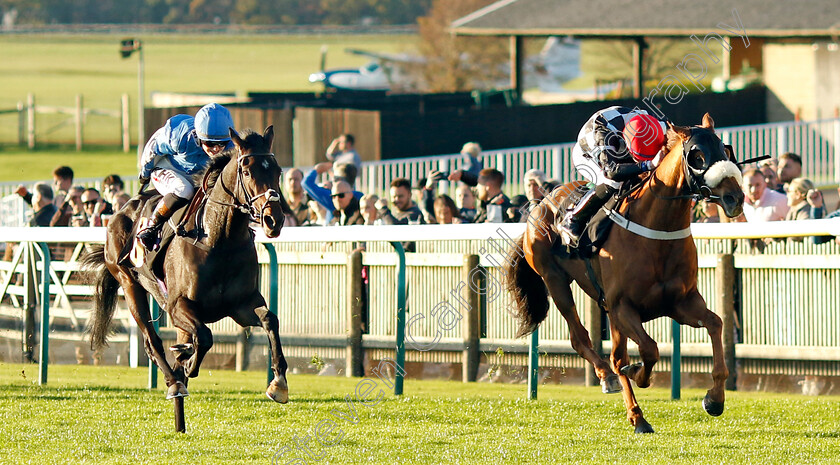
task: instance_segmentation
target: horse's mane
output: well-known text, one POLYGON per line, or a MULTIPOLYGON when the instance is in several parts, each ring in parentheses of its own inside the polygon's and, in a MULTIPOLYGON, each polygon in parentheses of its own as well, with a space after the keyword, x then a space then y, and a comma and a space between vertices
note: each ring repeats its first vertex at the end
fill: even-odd
MULTIPOLYGON (((206 167, 195 175, 194 180, 201 185, 206 175, 208 178, 206 188, 212 188, 224 168, 235 155, 236 148, 231 148, 212 158, 206 167)), ((243 146, 248 147, 256 146, 265 143, 261 135, 249 129, 245 129, 239 134, 243 141, 243 146)))
POLYGON ((229 149, 212 158, 211 159, 207 166, 202 170, 196 173, 194 179, 200 186, 202 183, 206 176, 207 178, 206 188, 212 188, 224 168, 232 158, 235 149, 229 149))

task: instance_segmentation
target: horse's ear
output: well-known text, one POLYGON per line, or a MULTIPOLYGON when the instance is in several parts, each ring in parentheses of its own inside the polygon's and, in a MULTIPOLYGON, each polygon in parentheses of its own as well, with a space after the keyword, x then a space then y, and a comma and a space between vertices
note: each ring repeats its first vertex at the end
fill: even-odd
POLYGON ((708 112, 703 115, 701 127, 706 128, 713 130, 714 130, 714 121, 708 112))
POLYGON ((678 134, 682 139, 686 140, 690 138, 691 131, 690 128, 675 125, 669 121, 667 123, 669 131, 672 131, 678 134))
POLYGON ((232 140, 237 147, 241 147, 243 144, 243 142, 239 135, 235 130, 234 128, 229 128, 229 134, 232 140))
POLYGON ((269 125, 265 130, 263 136, 266 141, 267 146, 270 148, 272 145, 274 134, 273 125, 269 125))

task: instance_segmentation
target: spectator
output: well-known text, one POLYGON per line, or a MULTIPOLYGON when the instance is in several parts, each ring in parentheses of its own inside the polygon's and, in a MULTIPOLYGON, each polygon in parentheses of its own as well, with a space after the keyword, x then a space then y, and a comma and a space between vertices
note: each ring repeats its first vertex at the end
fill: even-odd
POLYGON ((475 195, 470 187, 462 184, 456 190, 456 204, 463 222, 468 223, 474 222, 477 212, 475 195))
POLYGON ((93 188, 89 188, 84 191, 81 197, 88 226, 95 226, 97 227, 104 226, 102 215, 113 215, 113 208, 111 204, 103 199, 100 194, 99 191, 93 188))
POLYGON ((717 204, 707 200, 701 200, 699 206, 700 214, 700 218, 696 221, 699 223, 720 223, 720 217, 717 204))
POLYGON ((308 203, 309 210, 313 213, 313 217, 306 223, 303 225, 314 226, 324 226, 328 224, 332 217, 328 209, 318 202, 311 199, 308 203))
POLYGON ((779 180, 778 176, 775 169, 770 163, 765 163, 761 165, 760 170, 763 174, 768 188, 772 190, 780 193, 785 194, 784 186, 779 180))
POLYGON ((32 193, 30 198, 32 207, 35 212, 29 222, 29 226, 34 227, 49 227, 52 219, 59 209, 54 204, 54 197, 53 190, 47 183, 37 183, 34 187, 34 193, 32 193))
POLYGON ((378 215, 377 209, 375 204, 380 198, 374 194, 365 194, 360 201, 360 208, 364 221, 364 225, 372 225, 376 224, 378 215))
MULTIPOLYGON (((302 182, 303 188, 310 198, 325 208, 327 214, 325 218, 326 224, 329 224, 332 219, 332 212, 334 208, 332 201, 331 194, 332 181, 328 185, 321 186, 317 184, 317 177, 322 174, 330 172, 333 168, 332 162, 323 162, 316 165, 313 170, 306 174, 302 182)), ((336 166, 335 170, 331 173, 333 180, 344 179, 352 186, 355 182, 356 170, 354 165, 346 164, 336 166)), ((358 191, 353 191, 354 197, 360 199, 363 194, 358 191)))
POLYGON ((797 220, 810 219, 810 206, 807 201, 808 193, 815 190, 813 182, 805 178, 798 177, 794 179, 789 183, 787 197, 787 203, 789 210, 784 220, 797 220))
POLYGON ((750 168, 743 175, 743 189, 745 194, 744 211, 744 216, 748 222, 753 222, 774 221, 783 220, 789 209, 786 197, 779 193, 768 189, 762 172, 755 168, 750 168))
POLYGON ((103 179, 102 186, 102 195, 106 201, 115 206, 119 196, 124 193, 124 183, 120 176, 115 174, 110 174, 103 179))
POLYGON ((117 196, 114 201, 112 205, 114 212, 121 210, 123 206, 129 202, 131 198, 127 193, 123 192, 117 196))
MULTIPOLYGON (((52 197, 54 205, 58 209, 64 203, 67 192, 71 188, 74 176, 73 170, 68 166, 58 166, 53 172, 53 193, 52 197)), ((34 208, 33 201, 33 194, 28 191, 22 184, 16 189, 16 193, 22 197, 27 204, 34 208)))
MULTIPOLYGON (((355 139, 353 135, 346 133, 334 139, 328 147, 326 151, 326 158, 335 164, 351 164, 358 168, 361 167, 361 159, 355 148, 355 139)), ((351 186, 355 182, 350 182, 351 186)))
POLYGON ((551 186, 546 180, 546 175, 542 170, 536 169, 531 169, 525 173, 524 177, 525 189, 525 195, 528 201, 523 205, 517 206, 517 216, 520 222, 526 221, 528 215, 539 203, 547 193, 551 191, 551 186), (520 208, 525 205, 525 208, 520 208))
POLYGON ((423 213, 411 199, 411 186, 409 181, 404 178, 395 178, 390 185, 390 198, 394 208, 393 212, 387 208, 387 204, 382 198, 377 202, 378 216, 382 221, 383 224, 425 224, 423 213))
POLYGON ((481 152, 481 146, 476 142, 468 142, 463 145, 461 152, 464 162, 464 167, 463 171, 477 178, 480 172, 483 168, 483 163, 477 159, 481 152))
POLYGON ((49 226, 70 226, 72 218, 77 217, 84 217, 84 211, 81 197, 85 189, 83 186, 78 185, 70 188, 65 201, 58 209, 51 221, 49 226))
MULTIPOLYGON (((840 208, 826 216, 825 214, 826 210, 824 203, 824 199, 820 191, 816 190, 810 190, 807 195, 807 201, 810 206, 810 219, 835 218, 840 218, 840 208)), ((828 242, 831 240, 832 236, 815 236, 812 241, 816 244, 820 244, 828 242)), ((835 241, 840 245, 840 236, 836 236, 835 241)), ((838 194, 840 194, 840 187, 838 187, 838 194)))
POLYGON ((359 201, 353 194, 353 190, 350 184, 344 179, 339 179, 333 184, 331 197, 335 209, 333 213, 333 219, 330 224, 343 226, 346 225, 360 225, 364 224, 364 219, 360 211, 359 205, 359 201))
POLYGON ((291 208, 297 225, 303 225, 310 219, 311 213, 308 206, 309 198, 302 188, 303 173, 300 169, 294 168, 286 172, 284 176, 284 185, 286 192, 286 196, 287 202, 291 208))
POLYGON ((445 194, 441 194, 433 201, 434 217, 434 222, 438 224, 459 224, 463 222, 461 218, 460 213, 455 203, 452 198, 445 194))
POLYGON ((784 185, 788 184, 794 179, 801 176, 802 172, 802 161, 800 156, 791 152, 782 154, 779 158, 777 173, 780 182, 784 185))
POLYGON ((515 196, 510 200, 511 206, 506 212, 506 218, 505 222, 525 222, 527 219, 527 215, 530 211, 529 207, 530 203, 526 195, 519 194, 515 196))
POLYGON ((502 192, 501 188, 504 182, 504 175, 498 170, 491 168, 485 168, 479 174, 477 188, 477 197, 479 201, 478 212, 474 223, 503 223, 507 218, 506 213, 512 205, 507 196, 502 192))

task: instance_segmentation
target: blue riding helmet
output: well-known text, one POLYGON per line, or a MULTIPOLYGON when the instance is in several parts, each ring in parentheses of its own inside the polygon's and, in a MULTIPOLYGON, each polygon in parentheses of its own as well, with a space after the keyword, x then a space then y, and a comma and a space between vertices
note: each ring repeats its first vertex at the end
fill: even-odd
POLYGON ((224 107, 216 103, 211 103, 202 107, 196 114, 194 122, 194 126, 198 139, 203 141, 224 142, 230 140, 229 129, 234 127, 233 119, 229 111, 224 107))

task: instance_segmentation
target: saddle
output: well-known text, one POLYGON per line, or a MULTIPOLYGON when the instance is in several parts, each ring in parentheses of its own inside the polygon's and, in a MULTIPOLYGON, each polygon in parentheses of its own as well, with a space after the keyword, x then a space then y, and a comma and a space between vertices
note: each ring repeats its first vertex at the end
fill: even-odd
MULTIPOLYGON (((607 239, 613 223, 607 216, 607 211, 611 210, 616 207, 626 194, 620 194, 610 198, 606 203, 589 221, 581 236, 577 247, 566 246, 559 237, 553 242, 553 251, 564 258, 581 259, 588 259, 596 255, 607 239)), ((567 211, 574 207, 588 190, 587 185, 583 184, 579 186, 570 194, 561 201, 559 211, 567 211)))
POLYGON ((206 197, 203 189, 198 189, 194 197, 188 205, 176 209, 170 218, 161 228, 161 238, 157 250, 147 251, 137 237, 137 233, 147 227, 150 223, 156 206, 163 196, 154 189, 146 191, 142 190, 136 195, 144 203, 139 217, 135 222, 128 239, 120 255, 119 263, 132 268, 139 273, 159 282, 159 273, 162 268, 162 258, 174 237, 178 236, 193 239, 192 243, 200 247, 204 245, 198 241, 204 236, 203 229, 199 223, 200 215, 197 214, 201 207, 205 203, 206 197))

